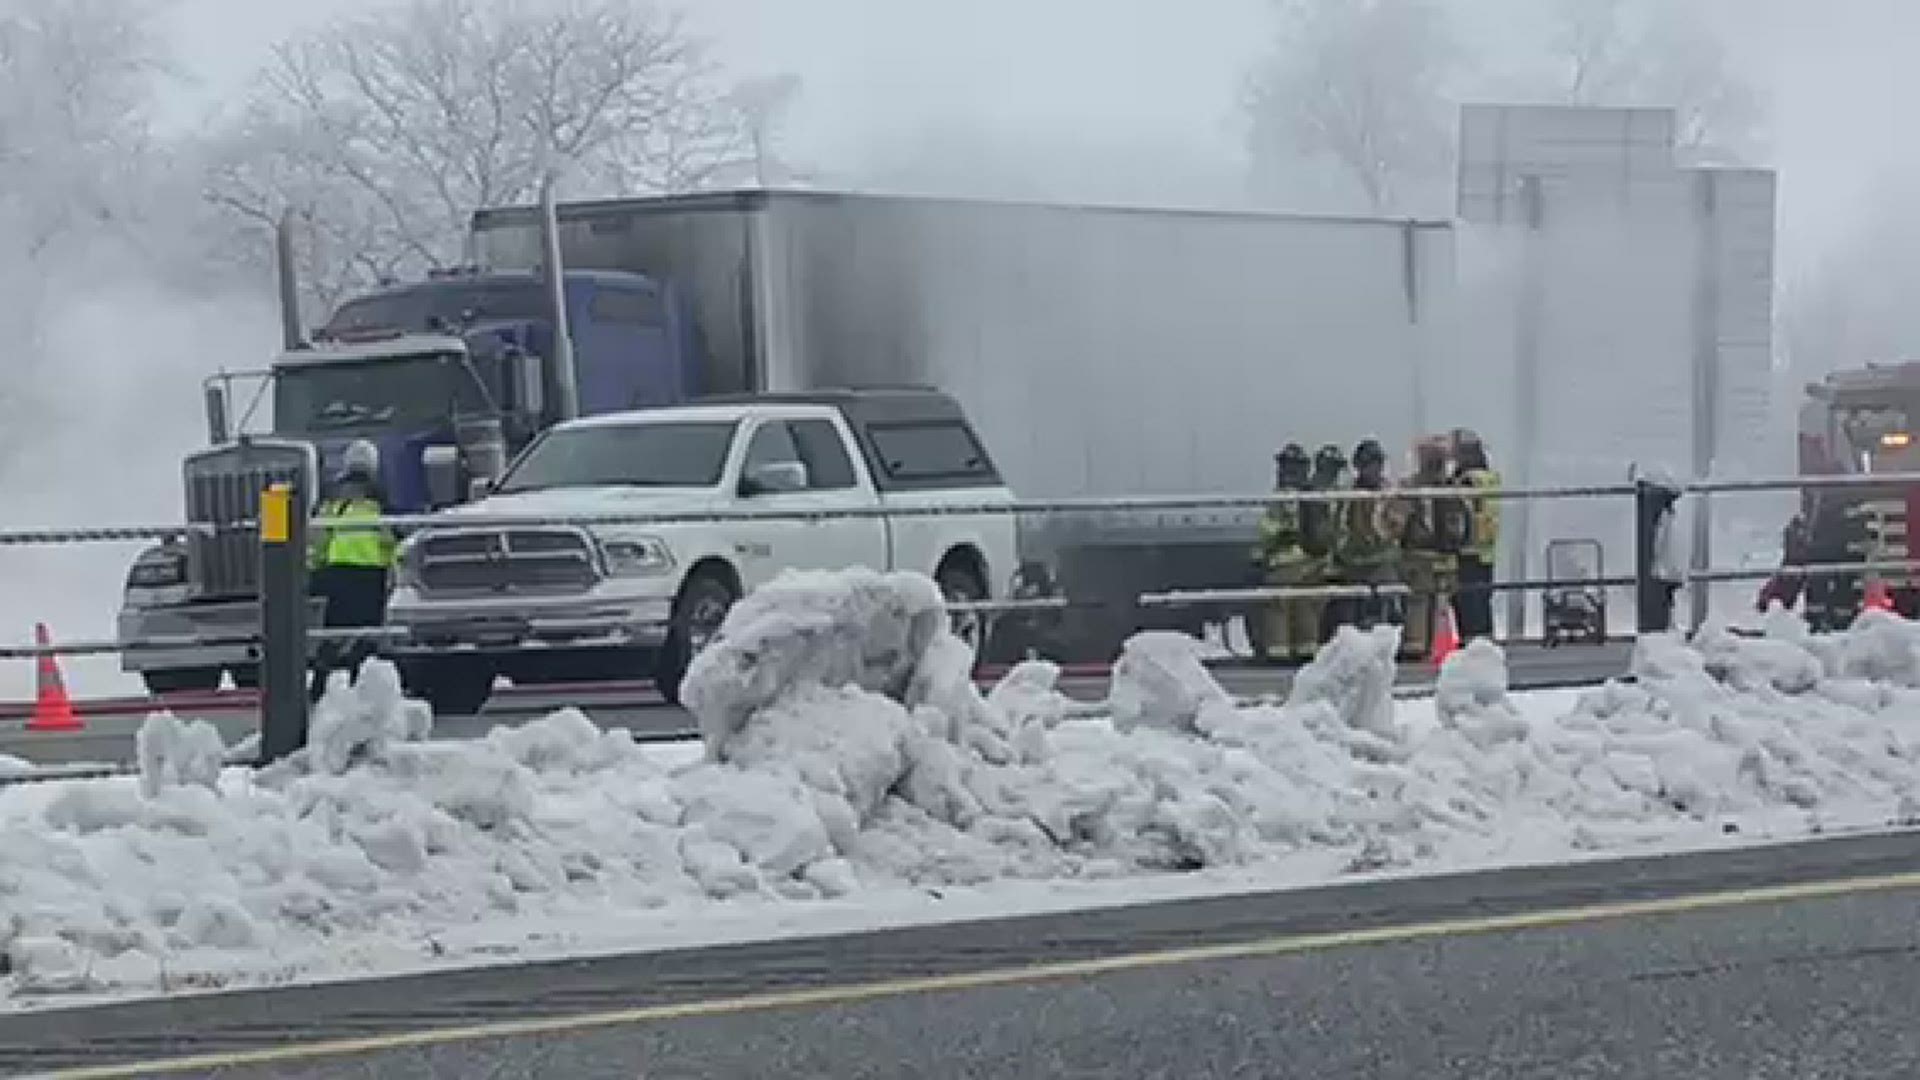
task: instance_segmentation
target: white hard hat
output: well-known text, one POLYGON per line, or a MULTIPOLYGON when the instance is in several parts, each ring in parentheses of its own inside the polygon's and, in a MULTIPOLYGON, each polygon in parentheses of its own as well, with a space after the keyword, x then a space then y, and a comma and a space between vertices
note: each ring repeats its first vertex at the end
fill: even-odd
POLYGON ((351 473, 378 474, 380 455, 377 446, 371 440, 357 439, 348 445, 343 454, 342 463, 344 471, 351 473))

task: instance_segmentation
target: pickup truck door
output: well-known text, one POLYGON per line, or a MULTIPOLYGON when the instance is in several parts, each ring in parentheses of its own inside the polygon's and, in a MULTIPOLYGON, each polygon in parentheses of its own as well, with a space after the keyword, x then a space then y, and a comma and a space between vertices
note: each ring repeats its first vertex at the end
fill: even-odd
MULTIPOLYGON (((835 421, 821 417, 761 419, 751 432, 742 464, 739 506, 756 511, 826 512, 876 509, 878 500, 853 465, 844 431, 835 421), (743 483, 761 464, 798 462, 806 467, 807 485, 803 490, 749 492, 743 483)), ((734 524, 733 546, 747 587, 753 588, 785 569, 839 569, 857 565, 887 570, 887 524, 876 515, 863 516, 831 516, 809 520, 743 521, 734 524)))

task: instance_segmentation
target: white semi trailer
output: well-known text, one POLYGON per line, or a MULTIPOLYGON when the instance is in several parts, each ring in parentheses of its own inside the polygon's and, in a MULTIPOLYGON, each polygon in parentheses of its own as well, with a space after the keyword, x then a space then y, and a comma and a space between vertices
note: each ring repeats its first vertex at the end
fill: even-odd
MULTIPOLYGON (((1247 493, 1270 485, 1273 453, 1284 443, 1352 445, 1371 436, 1393 449, 1454 418, 1426 416, 1426 388, 1446 375, 1454 269, 1453 228, 1441 222, 1002 203, 819 192, 748 192, 566 204, 558 210, 562 255, 569 270, 636 270, 663 284, 682 349, 687 394, 920 385, 951 392, 972 417, 1010 485, 1022 501, 1247 493)), ((1215 608, 1139 613, 1130 601, 1145 592, 1252 584, 1256 510, 1241 513, 1081 513, 1021 521, 1021 594, 1054 592, 1111 606, 1075 609, 1036 631, 1062 656, 1105 659, 1127 632, 1142 624, 1192 628, 1228 613, 1215 608)), ((483 209, 472 219, 476 254, 491 269, 535 268, 543 261, 536 208, 483 209)), ((1033 642, 1003 632, 1002 650, 1033 642)))

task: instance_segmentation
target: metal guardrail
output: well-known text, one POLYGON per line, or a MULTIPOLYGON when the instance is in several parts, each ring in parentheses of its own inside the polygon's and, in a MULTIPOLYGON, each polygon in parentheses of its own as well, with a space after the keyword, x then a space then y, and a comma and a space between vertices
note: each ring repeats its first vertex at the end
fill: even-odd
MULTIPOLYGON (((1238 495, 1120 497, 1035 501, 1005 500, 935 505, 877 506, 812 510, 739 508, 692 512, 572 513, 464 513, 396 514, 358 522, 361 528, 377 525, 408 531, 426 528, 457 530, 522 525, 606 526, 750 521, 806 521, 877 518, 934 518, 964 516, 1050 516, 1122 513, 1263 510, 1277 502, 1341 503, 1433 498, 1512 500, 1623 497, 1634 494, 1633 485, 1589 485, 1548 488, 1389 488, 1377 490, 1288 491, 1238 495)), ((78 527, 37 530, 0 530, 0 547, 164 540, 195 534, 212 535, 258 532, 258 521, 242 521, 219 524, 193 523, 107 527, 78 527)))
MULTIPOLYGON (((857 507, 806 511, 741 508, 694 512, 575 514, 447 513, 387 515, 378 524, 408 531, 428 527, 454 529, 528 525, 635 525, 740 521, 807 521, 882 517, 905 518, 968 516, 1048 516, 1140 512, 1188 512, 1265 509, 1276 502, 1337 503, 1438 498, 1487 499, 1497 501, 1632 497, 1640 490, 1635 483, 1526 488, 1394 487, 1378 490, 1293 491, 1197 496, 1158 496, 1067 499, 1035 501, 1008 500, 913 506, 857 507)), ((0 531, 0 547, 171 539, 191 534, 257 532, 258 522, 244 521, 217 525, 200 523, 0 531)), ((1920 486, 1920 472, 1713 479, 1678 482, 1684 494, 1706 494, 1912 485, 1920 486)))

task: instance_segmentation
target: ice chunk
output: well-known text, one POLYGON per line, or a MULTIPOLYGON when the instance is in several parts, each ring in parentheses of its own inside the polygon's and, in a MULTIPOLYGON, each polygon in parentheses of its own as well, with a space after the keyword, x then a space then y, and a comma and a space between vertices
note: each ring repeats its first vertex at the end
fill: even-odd
POLYGON ((1231 699, 1202 663, 1202 643, 1184 634, 1170 631, 1150 631, 1128 638, 1112 671, 1108 702, 1115 724, 1124 731, 1140 726, 1187 732, 1197 731, 1199 716, 1211 707, 1231 707, 1231 699))
POLYGON ((1525 738, 1530 728, 1508 697, 1509 676, 1504 651, 1487 638, 1477 638, 1444 662, 1436 687, 1435 712, 1443 726, 1458 731, 1476 747, 1485 750, 1499 743, 1525 738))
POLYGON ((332 775, 343 773, 359 757, 379 757, 392 743, 425 740, 431 729, 431 711, 424 703, 405 698, 397 669, 389 662, 375 658, 364 661, 356 681, 350 684, 338 672, 311 713, 306 759, 315 770, 332 775))
POLYGON ((166 788, 181 785, 197 785, 211 789, 217 786, 227 750, 217 731, 210 723, 202 720, 182 721, 169 712, 151 713, 135 734, 141 793, 151 799, 166 788))
POLYGON ((786 572, 740 601, 728 614, 719 635, 694 661, 682 686, 682 700, 697 719, 709 752, 717 758, 728 739, 756 712, 805 684, 835 688, 848 684, 899 699, 904 697, 921 656, 938 635, 949 632, 946 610, 937 586, 924 575, 853 570, 840 572, 786 572))
POLYGON ((1365 631, 1343 625, 1335 636, 1297 676, 1288 697, 1289 705, 1302 706, 1318 703, 1329 705, 1344 727, 1393 741, 1402 736, 1395 714, 1392 690, 1397 674, 1396 658, 1400 640, 1400 629, 1387 624, 1365 631))

